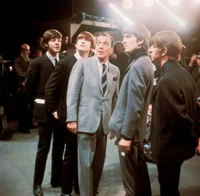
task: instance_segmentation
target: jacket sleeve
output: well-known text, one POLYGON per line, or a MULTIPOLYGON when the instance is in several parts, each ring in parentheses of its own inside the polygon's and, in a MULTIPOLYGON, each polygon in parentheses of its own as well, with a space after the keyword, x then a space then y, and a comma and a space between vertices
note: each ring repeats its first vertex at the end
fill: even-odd
POLYGON ((67 101, 66 99, 67 107, 67 122, 73 121, 77 121, 77 115, 79 102, 80 92, 81 94, 81 89, 83 82, 83 76, 84 78, 83 71, 83 64, 81 60, 77 61, 73 67, 73 68, 70 75, 69 80, 67 94, 67 101))
POLYGON ((145 74, 145 70, 141 67, 143 66, 132 66, 130 70, 129 70, 127 82, 127 94, 126 103, 127 107, 125 108, 124 117, 124 121, 122 125, 121 134, 125 138, 132 139, 134 136, 136 131, 140 131, 137 128, 139 119, 141 119, 143 109, 145 100, 145 95, 147 87, 147 85, 145 79, 146 79, 145 74))

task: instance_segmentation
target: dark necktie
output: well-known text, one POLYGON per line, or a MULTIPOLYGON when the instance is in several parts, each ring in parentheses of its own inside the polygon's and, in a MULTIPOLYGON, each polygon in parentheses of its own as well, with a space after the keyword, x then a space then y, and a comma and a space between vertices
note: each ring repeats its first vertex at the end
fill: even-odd
POLYGON ((105 93, 107 86, 107 66, 104 64, 101 65, 103 66, 102 73, 102 77, 101 75, 102 83, 103 92, 105 95, 105 93))
POLYGON ((57 58, 55 58, 55 64, 54 64, 56 67, 58 60, 57 62, 57 58))

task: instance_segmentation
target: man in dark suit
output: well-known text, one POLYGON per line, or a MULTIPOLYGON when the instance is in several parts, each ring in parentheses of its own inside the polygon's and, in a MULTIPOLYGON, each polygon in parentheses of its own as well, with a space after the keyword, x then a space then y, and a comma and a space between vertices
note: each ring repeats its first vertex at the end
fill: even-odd
POLYGON ((46 109, 51 113, 53 113, 54 117, 60 121, 65 130, 65 151, 63 163, 62 168, 63 166, 62 173, 62 195, 66 196, 71 195, 72 189, 74 183, 75 193, 79 194, 77 167, 77 135, 72 133, 67 129, 66 124, 66 97, 68 81, 70 74, 72 68, 76 61, 80 59, 87 58, 90 53, 94 47, 94 38, 92 34, 85 31, 80 33, 77 37, 76 44, 76 53, 72 57, 66 58, 60 61, 54 70, 49 79, 46 86, 45 91, 46 109))
POLYGON ((20 55, 16 58, 14 60, 14 68, 16 72, 18 81, 18 86, 16 96, 16 100, 17 104, 16 106, 17 110, 18 126, 18 132, 25 133, 30 133, 29 128, 31 128, 32 122, 32 111, 31 107, 28 108, 31 104, 28 99, 25 93, 24 92, 24 83, 28 68, 31 61, 31 60, 29 57, 30 51, 30 47, 29 45, 25 43, 26 44, 22 44, 20 50, 20 55))
POLYGON ((29 96, 34 97, 34 118, 38 123, 38 127, 39 139, 38 148, 35 165, 33 188, 34 195, 39 196, 43 195, 43 190, 42 192, 41 185, 43 180, 45 169, 47 157, 50 147, 52 135, 53 134, 52 160, 51 183, 52 187, 56 187, 61 185, 62 163, 62 158, 64 146, 63 136, 64 132, 57 119, 54 118, 52 114, 47 112, 45 105, 45 92, 44 92, 46 84, 56 64, 62 57, 59 53, 61 46, 62 34, 58 31, 54 29, 51 29, 44 32, 43 37, 44 44, 48 50, 44 55, 33 60, 28 70, 25 82, 25 89, 29 96))
POLYGON ((145 26, 135 23, 135 24, 126 26, 123 30, 123 42, 125 51, 130 55, 130 64, 127 69, 120 90, 116 106, 109 123, 109 131, 112 133, 110 137, 111 139, 113 138, 112 134, 116 135, 119 141, 118 143, 120 164, 121 166, 122 179, 125 191, 127 196, 139 195, 142 196, 151 196, 150 181, 146 162, 144 159, 144 151, 143 142, 145 138, 147 125, 147 114, 150 101, 154 75, 153 74, 153 66, 147 54, 151 34, 145 26))
POLYGON ((151 139, 152 155, 153 161, 157 164, 158 174, 158 180, 160 184, 160 188, 161 196, 167 196, 171 195, 175 196, 179 196, 179 183, 181 166, 184 161, 194 156, 196 152, 196 148, 198 144, 198 138, 200 135, 195 128, 196 128, 196 112, 197 100, 195 83, 193 79, 186 69, 182 68, 177 62, 180 56, 182 48, 181 40, 175 32, 169 31, 162 31, 155 34, 152 38, 152 45, 149 51, 150 57, 160 74, 158 83, 152 98, 152 110, 151 133, 151 139))
POLYGON ((102 172, 105 159, 108 129, 108 123, 116 101, 118 93, 120 72, 118 68, 109 62, 109 57, 113 52, 114 40, 109 34, 101 34, 97 37, 95 51, 95 55, 89 58, 78 60, 74 66, 70 75, 67 96, 67 126, 70 131, 75 134, 77 133, 78 143, 78 169, 79 185, 81 196, 96 196, 102 172))

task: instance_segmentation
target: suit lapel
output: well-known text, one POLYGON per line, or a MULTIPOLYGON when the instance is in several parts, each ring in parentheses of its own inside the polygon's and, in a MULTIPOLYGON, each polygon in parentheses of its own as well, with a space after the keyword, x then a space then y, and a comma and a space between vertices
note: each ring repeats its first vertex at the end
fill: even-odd
POLYGON ((95 57, 92 57, 91 60, 91 69, 94 75, 97 80, 97 84, 102 94, 103 94, 102 86, 99 72, 98 64, 95 57))
POLYGON ((111 65, 109 64, 108 72, 107 77, 107 90, 106 88, 105 97, 107 95, 110 90, 112 83, 113 76, 111 68, 111 65))
POLYGON ((44 56, 44 61, 45 61, 47 62, 43 64, 46 64, 50 71, 52 71, 54 68, 54 66, 50 59, 48 58, 46 54, 44 56))

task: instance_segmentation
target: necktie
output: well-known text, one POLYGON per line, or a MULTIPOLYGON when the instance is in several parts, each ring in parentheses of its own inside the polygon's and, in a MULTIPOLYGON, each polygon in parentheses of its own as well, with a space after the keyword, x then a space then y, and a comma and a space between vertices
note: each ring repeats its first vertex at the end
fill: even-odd
POLYGON ((107 86, 107 66, 104 64, 101 65, 103 66, 102 73, 102 77, 101 75, 102 83, 103 92, 105 95, 105 93, 107 86))
POLYGON ((54 64, 56 67, 58 60, 57 62, 57 58, 55 58, 55 64, 54 64))

